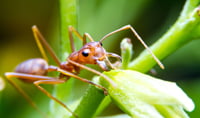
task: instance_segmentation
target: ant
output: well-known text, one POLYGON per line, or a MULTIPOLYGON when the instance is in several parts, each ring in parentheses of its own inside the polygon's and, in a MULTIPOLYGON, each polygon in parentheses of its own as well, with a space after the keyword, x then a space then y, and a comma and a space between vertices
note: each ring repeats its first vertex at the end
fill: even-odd
POLYGON ((52 95, 42 87, 41 88, 40 84, 60 84, 65 82, 72 77, 93 85, 103 90, 105 95, 109 94, 108 93, 106 88, 100 85, 94 83, 84 78, 78 76, 81 69, 85 69, 94 73, 101 76, 114 86, 116 85, 112 80, 105 75, 100 72, 85 66, 85 64, 93 64, 97 65, 104 71, 108 71, 109 67, 115 69, 116 67, 109 61, 108 57, 113 57, 120 61, 121 61, 121 57, 114 53, 107 52, 102 46, 102 42, 108 37, 118 32, 125 30, 131 30, 136 37, 149 52, 157 63, 158 63, 161 68, 165 68, 162 64, 148 47, 134 29, 131 25, 127 25, 109 33, 103 37, 100 41, 94 41, 92 37, 88 33, 84 33, 82 37, 80 34, 74 27, 70 26, 68 28, 70 43, 72 52, 66 60, 65 62, 61 62, 58 58, 37 27, 37 26, 33 25, 32 29, 35 39, 43 58, 38 58, 30 59, 21 63, 16 67, 15 72, 6 72, 5 75, 8 80, 29 102, 32 106, 38 110, 36 106, 25 92, 19 87, 17 85, 11 78, 15 77, 25 82, 32 83, 41 91, 45 94, 50 98, 54 100, 69 111, 73 116, 77 117, 77 115, 72 111, 63 103, 52 95), (79 38, 83 41, 83 46, 80 50, 76 51, 74 45, 73 33, 79 38), (43 45, 51 56, 55 62, 56 62, 57 66, 49 65, 47 64, 48 59, 44 50, 43 45), (53 72, 51 71, 56 71, 60 73, 59 77, 52 77, 46 76, 48 72, 53 72), (87 37, 90 41, 89 43, 85 42, 87 37))

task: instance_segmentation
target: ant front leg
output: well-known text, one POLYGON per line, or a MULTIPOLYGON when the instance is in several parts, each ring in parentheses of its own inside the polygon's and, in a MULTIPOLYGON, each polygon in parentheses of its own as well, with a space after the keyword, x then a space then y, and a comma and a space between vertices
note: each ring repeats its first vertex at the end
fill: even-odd
MULTIPOLYGON (((33 84, 42 92, 50 98, 57 102, 58 103, 70 112, 73 116, 77 117, 77 115, 72 111, 63 103, 59 100, 53 96, 47 91, 42 87, 41 88, 40 84, 60 84, 65 82, 65 80, 52 77, 45 76, 35 75, 21 73, 9 72, 10 73, 6 73, 5 76, 8 78, 16 77, 17 78, 23 78, 23 80, 33 81, 33 84)), ((18 86, 18 88, 16 89, 20 90, 20 94, 21 92, 25 98, 29 101, 30 101, 29 98, 30 97, 28 97, 22 92, 21 91, 18 86)))
POLYGON ((116 33, 121 31, 128 30, 128 29, 132 31, 132 32, 141 43, 147 50, 151 55, 153 58, 157 63, 160 67, 162 69, 164 69, 164 66, 160 61, 154 54, 151 50, 146 44, 135 30, 131 25, 128 25, 124 26, 116 30, 109 33, 102 38, 99 42, 101 42, 107 38, 108 37, 116 33))
MULTIPOLYGON (((103 90, 105 95, 109 94, 108 93, 106 88, 100 85, 96 84, 95 83, 84 78, 78 76, 72 73, 59 68, 54 66, 51 66, 51 69, 55 71, 57 71, 66 76, 72 77, 81 81, 87 83, 91 84, 103 90)), ((71 64, 71 61, 70 62, 71 64)))
POLYGON ((100 72, 88 67, 78 63, 69 59, 67 59, 68 62, 73 64, 74 65, 83 69, 85 69, 91 72, 93 72, 93 73, 98 75, 102 77, 108 81, 112 86, 116 87, 116 84, 108 77, 100 72))
POLYGON ((121 56, 118 55, 114 53, 107 52, 106 55, 106 63, 113 69, 117 69, 118 65, 120 65, 120 64, 122 60, 121 56), (113 65, 108 58, 108 57, 112 57, 117 59, 117 60, 113 65))

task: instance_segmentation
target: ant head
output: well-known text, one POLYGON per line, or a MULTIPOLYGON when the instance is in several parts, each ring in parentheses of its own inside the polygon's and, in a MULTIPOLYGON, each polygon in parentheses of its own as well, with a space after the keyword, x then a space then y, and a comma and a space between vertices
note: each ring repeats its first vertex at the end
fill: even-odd
POLYGON ((102 43, 98 42, 90 42, 86 44, 78 51, 79 57, 79 61, 80 61, 87 64, 97 64, 98 61, 103 61, 106 57, 106 52, 104 48, 102 47, 102 43))
POLYGON ((77 62, 81 64, 98 64, 103 70, 107 70, 107 66, 105 62, 106 56, 106 52, 104 48, 102 47, 102 43, 100 42, 90 42, 86 44, 78 51, 71 54, 70 59, 77 62))

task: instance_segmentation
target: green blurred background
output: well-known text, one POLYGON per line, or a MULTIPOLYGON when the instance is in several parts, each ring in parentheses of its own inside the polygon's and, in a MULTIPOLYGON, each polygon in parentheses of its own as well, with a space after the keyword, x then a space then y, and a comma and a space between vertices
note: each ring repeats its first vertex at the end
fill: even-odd
MULTIPOLYGON (((169 27, 176 21, 183 6, 185 1, 181 0, 169 0, 165 1, 153 0, 79 0, 78 19, 78 29, 80 33, 88 32, 96 40, 98 40, 106 34, 124 25, 131 24, 138 32, 148 45, 150 45, 166 32, 169 27)), ((32 25, 37 25, 45 37, 56 51, 59 47, 59 43, 53 42, 50 39, 59 39, 59 1, 39 0, 19 0, 15 1, 11 0, 4 0, 0 2, 0 58, 0 76, 3 76, 4 72, 8 72, 13 71, 16 65, 25 60, 30 58, 41 57, 34 40, 31 29, 32 25)), ((200 52, 199 50, 200 40, 195 40, 186 45, 162 61, 167 68, 164 70, 160 70, 157 66, 155 68, 158 74, 156 76, 166 80, 174 81, 194 100, 196 107, 194 111, 188 114, 193 118, 197 118, 200 113, 200 100, 199 96, 200 86, 200 52)), ((40 116, 11 85, 6 84, 5 89, 0 92, 0 118, 38 118, 40 116)), ((49 106, 49 99, 35 88, 34 86, 27 85, 18 82, 28 93, 44 112, 48 112, 49 106)), ((111 52, 119 53, 119 43, 123 37, 128 37, 133 38, 133 37, 130 31, 124 31, 119 33, 104 41, 105 48, 111 52)), ((139 42, 134 39, 133 41, 135 57, 144 49, 139 42)), ((50 91, 52 90, 52 86, 44 86, 50 91)), ((77 96, 81 97, 81 94, 77 96)))

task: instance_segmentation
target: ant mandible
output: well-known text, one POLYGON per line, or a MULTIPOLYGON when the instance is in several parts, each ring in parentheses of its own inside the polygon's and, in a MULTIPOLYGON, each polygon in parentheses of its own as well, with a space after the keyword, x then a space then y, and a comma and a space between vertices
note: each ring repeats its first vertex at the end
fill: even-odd
POLYGON ((99 66, 102 70, 107 71, 109 67, 115 70, 115 66, 109 61, 108 57, 113 57, 118 60, 122 60, 120 56, 114 53, 110 53, 105 50, 102 46, 102 41, 113 34, 121 31, 130 29, 137 38, 142 44, 149 52, 161 68, 165 68, 162 64, 148 47, 134 29, 131 25, 127 25, 114 31, 109 33, 103 37, 100 41, 94 41, 92 37, 86 32, 82 37, 80 34, 73 26, 69 26, 68 30, 70 39, 70 43, 72 52, 69 56, 66 61, 61 63, 60 61, 50 46, 42 35, 36 26, 31 27, 37 44, 43 57, 44 58, 38 58, 30 59, 21 63, 16 67, 15 72, 6 72, 5 75, 9 82, 28 100, 31 105, 37 109, 36 105, 32 102, 28 95, 19 87, 15 83, 11 78, 15 77, 25 82, 29 82, 33 83, 36 87, 50 98, 54 100, 65 108, 70 112, 76 117, 76 114, 72 111, 63 103, 52 95, 42 87, 41 88, 40 84, 60 84, 65 82, 71 77, 78 79, 82 81, 93 85, 103 90, 105 95, 108 95, 106 88, 81 77, 77 76, 81 69, 85 69, 94 73, 101 76, 109 82, 115 87, 115 83, 105 75, 100 72, 85 66, 85 64, 95 64, 99 66), (76 51, 75 50, 73 39, 73 33, 83 41, 83 46, 80 50, 76 51), (44 46, 58 66, 48 65, 47 61, 48 59, 43 48, 44 46), (55 71, 60 73, 59 77, 53 77, 45 76, 48 72, 55 71), (88 43, 86 43, 86 37, 91 41, 88 43))

